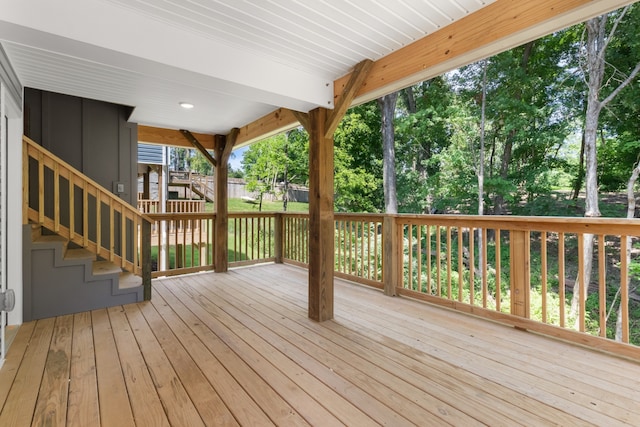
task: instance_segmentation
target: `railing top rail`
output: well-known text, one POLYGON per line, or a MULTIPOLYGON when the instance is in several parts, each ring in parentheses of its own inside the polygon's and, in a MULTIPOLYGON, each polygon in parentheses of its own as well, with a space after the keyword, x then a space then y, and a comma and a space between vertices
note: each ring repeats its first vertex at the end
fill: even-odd
POLYGON ((148 216, 152 222, 160 220, 188 219, 208 219, 215 218, 216 214, 211 212, 190 212, 178 213, 168 212, 166 213, 147 213, 146 216, 148 216))
POLYGON ((571 233, 582 233, 612 235, 640 235, 640 221, 636 219, 616 218, 557 217, 498 216, 494 215, 481 216, 467 215, 422 215, 400 214, 394 216, 397 223, 421 224, 499 229, 506 230, 535 231, 549 231, 571 233))
POLYGON ((386 215, 379 213, 354 213, 338 212, 334 212, 334 219, 347 220, 369 220, 367 221, 375 220, 382 221, 386 215))
POLYGON ((104 188, 102 185, 91 179, 71 165, 47 150, 28 137, 23 135, 23 142, 52 160, 56 163, 65 168, 72 171, 89 184, 102 192, 107 198, 112 200, 133 215, 137 216, 149 222, 152 222, 152 220, 138 211, 137 207, 131 205, 104 188))
POLYGON ((264 211, 260 212, 229 212, 228 215, 229 218, 243 218, 248 217, 246 218, 268 217, 274 217, 279 213, 275 212, 267 212, 264 211))

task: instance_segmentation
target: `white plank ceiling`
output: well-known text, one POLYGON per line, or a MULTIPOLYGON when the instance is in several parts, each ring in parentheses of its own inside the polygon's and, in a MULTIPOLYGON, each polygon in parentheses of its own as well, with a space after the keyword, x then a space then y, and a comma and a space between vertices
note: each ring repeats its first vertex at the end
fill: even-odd
MULTIPOLYGON (((231 128, 245 125, 280 107, 306 112, 319 106, 331 108, 333 101, 333 83, 364 59, 376 60, 487 6, 497 0, 20 0, 0 0, 0 41, 24 86, 133 106, 131 120, 141 124, 201 132, 227 134, 231 128), (196 106, 190 111, 179 108, 181 100, 196 106)), ((559 17, 560 21, 541 31, 526 30, 515 36, 515 42, 521 42, 585 18, 588 11, 580 11, 579 15, 559 17)), ((598 0, 585 7, 604 10, 630 2, 626 0, 598 0)), ((499 40, 481 53, 488 55, 515 45, 513 40, 499 40)), ((461 58, 459 62, 479 59, 477 52, 474 58, 461 58)), ((441 71, 459 64, 443 64, 441 71)))
POLYGON ((227 133, 230 128, 242 126, 281 106, 306 112, 319 106, 331 107, 333 98, 332 82, 365 58, 376 60, 485 6, 495 0, 29 0, 0 0, 0 41, 25 86, 122 104, 135 107, 131 120, 142 124, 210 133, 227 133), (182 101, 193 103, 195 108, 186 112, 177 105, 182 101))

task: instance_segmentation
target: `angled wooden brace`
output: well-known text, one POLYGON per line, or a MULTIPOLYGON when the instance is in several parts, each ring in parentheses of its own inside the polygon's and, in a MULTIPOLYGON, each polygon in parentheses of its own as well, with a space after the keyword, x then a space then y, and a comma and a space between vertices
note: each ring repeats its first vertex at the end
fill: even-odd
POLYGON ((338 99, 334 108, 329 114, 327 118, 324 136, 327 138, 332 137, 340 122, 353 101, 374 65, 373 61, 368 59, 359 63, 355 66, 343 91, 338 99))
POLYGON ((211 155, 190 131, 181 129, 180 131, 185 138, 208 160, 215 168, 217 166, 217 162, 211 155))

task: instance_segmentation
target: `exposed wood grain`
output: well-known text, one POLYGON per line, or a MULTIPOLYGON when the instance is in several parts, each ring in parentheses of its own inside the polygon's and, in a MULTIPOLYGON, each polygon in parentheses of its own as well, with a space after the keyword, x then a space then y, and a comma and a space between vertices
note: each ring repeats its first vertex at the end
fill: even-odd
MULTIPOLYGON (((560 17, 572 16, 575 23, 584 21, 587 16, 595 16, 633 2, 629 0, 602 1, 582 0, 544 0, 528 1, 498 0, 455 22, 375 61, 355 96, 354 103, 362 103, 436 76, 448 71, 498 53, 543 36, 570 25, 566 19, 556 19, 560 17)), ((238 141, 239 145, 247 144, 293 128, 299 124, 297 119, 288 109, 279 109, 242 127, 238 141)), ((338 101, 352 79, 353 72, 334 80, 334 99, 338 101)))
MULTIPOLYGON (((192 146, 183 136, 179 130, 140 125, 138 125, 138 141, 148 143, 165 145, 188 148, 192 148, 192 146)), ((214 139, 215 135, 199 133, 192 133, 206 149, 214 149, 214 139)))
POLYGON ((195 136, 194 134, 187 130, 180 130, 179 132, 183 135, 185 139, 199 151, 209 162, 213 167, 217 167, 217 162, 207 150, 200 142, 195 136))
POLYGON ((156 309, 153 304, 147 303, 138 305, 164 352, 179 377, 179 381, 185 388, 205 425, 210 426, 224 426, 239 425, 216 391, 208 381, 194 360, 180 342, 169 326, 156 309))
POLYGON ((11 351, 7 355, 0 371, 0 411, 4 406, 26 352, 29 347, 31 337, 36 325, 36 321, 24 323, 20 326, 14 339, 10 347, 11 351))
POLYGON ((238 383, 232 375, 206 345, 207 338, 212 332, 202 325, 192 313, 184 307, 177 297, 167 290, 161 282, 157 282, 158 288, 157 297, 153 303, 191 357, 198 365, 202 372, 220 396, 235 418, 242 425, 267 425, 272 423, 264 412, 249 395, 247 391, 238 383))
POLYGON ((113 335, 115 340, 122 369, 133 414, 137 424, 153 426, 166 426, 170 425, 147 366, 132 331, 122 307, 113 307, 108 309, 109 318, 111 322, 113 335))
POLYGON ((260 367, 257 372, 251 368, 250 364, 234 351, 234 346, 237 342, 231 331, 208 312, 206 301, 198 296, 194 300, 192 295, 186 294, 183 288, 174 288, 173 291, 191 312, 197 316, 200 322, 216 332, 216 337, 210 336, 207 340, 210 350, 225 366, 241 385, 252 385, 248 391, 252 397, 275 424, 302 425, 308 425, 298 412, 275 391, 279 387, 276 383, 273 387, 258 374, 263 369, 273 369, 272 365, 264 364, 261 356, 251 362, 260 367))
POLYGON ((118 351, 109 319, 106 309, 91 312, 95 349, 96 370, 99 398, 100 417, 103 425, 134 425, 133 414, 130 404, 128 393, 121 364, 118 355, 118 351))
POLYGON ((530 237, 528 232, 520 231, 510 231, 510 284, 511 314, 526 318, 530 318, 530 266, 529 262, 530 256, 530 237))
POLYGON ((333 287, 334 243, 333 168, 333 138, 326 138, 325 133, 327 109, 319 108, 309 113, 310 122, 309 137, 309 253, 315 255, 309 259, 309 285, 308 289, 309 317, 317 321, 324 321, 333 318, 333 287))
POLYGON ((71 355, 71 364, 69 388, 69 398, 67 416, 67 426, 76 426, 80 427, 100 424, 100 420, 96 371, 96 364, 92 325, 90 312, 84 312, 74 315, 73 330, 73 343, 71 355))
POLYGON ((637 386, 640 363, 449 310, 404 297, 385 297, 381 291, 336 279, 335 287, 335 319, 320 323, 308 318, 307 270, 279 264, 238 269, 222 274, 207 273, 154 281, 154 301, 27 323, 20 328, 0 373, 0 425, 20 426, 37 425, 46 413, 57 418, 67 413, 67 425, 251 425, 532 425, 635 425, 640 417, 640 391, 637 386), (63 398, 66 376, 70 378, 68 403, 63 398), (60 352, 71 355, 67 362, 60 352))
POLYGON ((27 426, 31 424, 37 401, 38 394, 50 345, 55 319, 52 318, 38 321, 29 341, 29 350, 25 353, 15 377, 9 394, 0 414, 0 426, 27 426))
POLYGON ((51 426, 66 426, 68 399, 73 322, 73 315, 67 315, 56 318, 51 342, 49 348, 42 381, 40 385, 39 398, 34 412, 32 424, 36 425, 51 426))
POLYGON ((138 305, 131 304, 124 306, 127 318, 149 371, 151 378, 160 398, 170 424, 178 426, 204 426, 203 421, 166 355, 143 316, 138 305))
POLYGON ((370 60, 366 59, 356 65, 350 74, 340 93, 334 96, 334 108, 330 113, 325 126, 325 132, 324 136, 327 138, 332 138, 334 133, 349 107, 350 107, 356 95, 365 81, 373 66, 374 62, 370 60))

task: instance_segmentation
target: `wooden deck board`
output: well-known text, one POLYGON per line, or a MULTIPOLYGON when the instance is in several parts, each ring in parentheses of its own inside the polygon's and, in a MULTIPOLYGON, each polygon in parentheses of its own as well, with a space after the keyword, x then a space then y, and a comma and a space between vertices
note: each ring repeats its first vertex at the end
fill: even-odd
POLYGON ((36 425, 66 425, 70 371, 71 347, 72 343, 73 315, 56 317, 52 339, 50 344, 38 398, 32 423, 36 425))
POLYGON ((153 301, 34 322, 21 326, 0 373, 0 425, 16 426, 41 425, 125 426, 198 425, 454 425, 638 425, 640 415, 639 363, 400 297, 390 299, 377 290, 336 280, 335 320, 318 323, 307 318, 307 271, 277 264, 233 270, 225 274, 206 273, 155 280, 153 301))
POLYGON ((113 426, 135 425, 129 398, 114 336, 108 314, 106 309, 91 311, 95 356, 99 403, 99 412, 102 425, 113 426))
POLYGON ((97 378, 96 373, 95 348, 94 346, 90 312, 84 312, 74 315, 72 353, 69 388, 69 397, 67 419, 67 425, 80 427, 94 425, 100 425, 100 421, 97 378))

